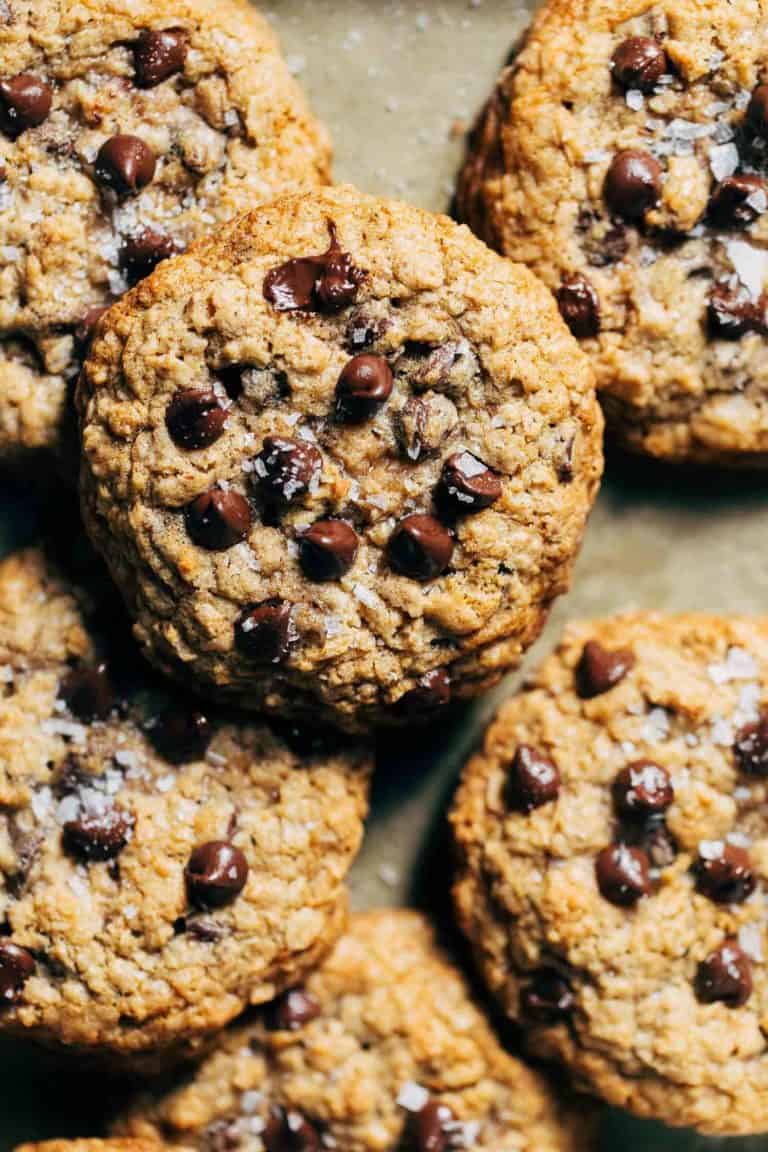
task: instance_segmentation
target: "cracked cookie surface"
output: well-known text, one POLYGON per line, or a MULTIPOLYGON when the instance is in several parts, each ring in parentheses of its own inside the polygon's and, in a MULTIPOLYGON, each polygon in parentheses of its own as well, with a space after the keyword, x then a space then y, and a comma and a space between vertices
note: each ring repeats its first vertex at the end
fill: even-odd
POLYGON ((212 5, 200 0, 88 0, 75 4, 60 0, 10 0, 0 6, 0 456, 22 458, 29 449, 73 451, 68 398, 100 310, 163 260, 242 211, 280 195, 327 182, 330 150, 324 131, 311 117, 267 24, 248 3, 228 0, 212 5))
POLYGON ((297 752, 294 736, 281 737, 264 725, 218 715, 189 699, 164 693, 127 642, 122 648, 114 619, 100 620, 90 599, 56 572, 39 549, 10 556, 0 566, 0 1031, 123 1057, 186 1054, 251 1004, 267 1001, 319 959, 342 929, 346 918, 345 875, 359 847, 366 808, 369 764, 365 753, 331 744, 297 752))
POLYGON ((78 393, 84 448, 82 491, 87 526, 129 604, 138 636, 149 656, 166 670, 251 706, 329 720, 354 730, 382 721, 423 719, 454 696, 473 695, 508 671, 539 631, 553 598, 565 589, 601 472, 601 420, 589 367, 546 291, 527 270, 501 259, 448 219, 342 188, 280 202, 250 215, 152 277, 112 309, 94 344, 78 393))
POLYGON ((763 618, 641 614, 573 625, 527 689, 504 704, 466 770, 451 818, 460 856, 455 905, 487 983, 509 1016, 521 1021, 536 1052, 561 1058, 592 1091, 631 1111, 717 1135, 765 1131, 768 1076, 765 894, 768 875, 768 832, 765 811, 768 764, 768 622, 763 618))
POLYGON ((313 1152, 322 1147, 342 1148, 347 1152, 385 1152, 406 1147, 417 1152, 470 1148, 485 1152, 584 1152, 592 1145, 592 1108, 570 1114, 558 1105, 539 1076, 503 1050, 456 969, 437 948, 431 930, 422 915, 401 909, 358 914, 330 956, 308 979, 304 987, 294 989, 247 1026, 231 1030, 196 1072, 164 1095, 144 1098, 116 1125, 117 1132, 211 1152, 224 1147, 255 1152, 276 1152, 289 1146, 313 1152), (294 1138, 292 1143, 283 1134, 287 1125, 294 1138))
POLYGON ((640 0, 552 0, 537 17, 523 49, 504 72, 472 135, 457 198, 458 213, 491 245, 530 265, 556 294, 564 317, 593 359, 609 426, 626 447, 664 459, 764 467, 768 461, 768 373, 765 356, 768 333, 768 183, 768 7, 760 0, 664 0, 658 4, 640 0))

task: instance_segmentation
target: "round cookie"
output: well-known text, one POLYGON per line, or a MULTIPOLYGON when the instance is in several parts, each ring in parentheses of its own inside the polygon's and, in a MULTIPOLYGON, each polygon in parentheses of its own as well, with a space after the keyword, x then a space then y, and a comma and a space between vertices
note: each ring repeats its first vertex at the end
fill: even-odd
POLYGON ((457 198, 458 213, 491 245, 531 266, 555 292, 563 315, 593 359, 609 427, 626 448, 666 459, 748 467, 768 465, 768 266, 764 257, 768 229, 768 14, 759 0, 619 0, 551 0, 535 21, 525 46, 503 75, 472 136, 457 198))
POLYGON ((327 719, 352 730, 385 721, 423 719, 454 695, 472 696, 513 666, 541 628, 552 599, 565 589, 601 472, 601 422, 590 369, 545 290, 526 269, 503 260, 446 218, 341 188, 276 203, 249 215, 156 274, 112 309, 94 344, 78 392, 84 450, 81 491, 88 528, 129 604, 138 636, 150 658, 170 672, 261 710, 327 719))
POLYGON ((420 914, 399 909, 358 914, 328 960, 308 978, 305 987, 293 989, 249 1024, 228 1031, 198 1070, 168 1093, 144 1098, 115 1126, 118 1133, 208 1152, 223 1147, 261 1152, 280 1152, 287 1148, 316 1152, 322 1147, 342 1148, 347 1152, 388 1152, 407 1147, 415 1152, 442 1152, 468 1147, 480 1152, 575 1152, 592 1147, 592 1108, 580 1116, 566 1114, 550 1096, 541 1078, 503 1050, 458 972, 436 947, 431 929, 420 914))
POLYGON ((185 1054, 250 1005, 270 999, 320 958, 345 925, 347 900, 343 880, 359 846, 366 807, 369 763, 366 754, 339 746, 308 748, 301 754, 267 727, 204 711, 190 699, 168 697, 118 645, 114 618, 99 621, 89 600, 54 571, 40 550, 9 556, 0 566, 0 1031, 121 1057, 185 1054))
POLYGON ((266 22, 244 0, 84 0, 4 0, 0 5, 0 457, 20 457, 30 449, 66 450, 68 398, 97 319, 102 309, 161 261, 241 211, 280 195, 327 182, 330 152, 324 130, 311 117, 266 22))
POLYGON ((714 1134, 744 1134, 768 1129, 768 996, 766 907, 768 860, 766 793, 768 773, 768 619, 639 614, 573 625, 527 689, 506 703, 486 735, 482 750, 468 763, 452 816, 460 859, 455 895, 459 918, 474 947, 483 975, 508 1015, 523 1023, 534 1051, 561 1058, 592 1091, 633 1112, 714 1134))

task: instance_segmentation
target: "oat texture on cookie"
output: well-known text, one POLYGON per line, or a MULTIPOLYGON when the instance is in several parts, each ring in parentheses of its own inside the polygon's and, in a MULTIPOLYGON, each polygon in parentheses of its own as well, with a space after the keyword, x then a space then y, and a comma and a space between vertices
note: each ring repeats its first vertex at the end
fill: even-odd
POLYGON ((90 596, 69 583, 40 550, 29 550, 0 561, 0 1031, 127 1061, 187 1054, 251 1004, 268 1000, 317 962, 345 925, 345 876, 361 841, 369 767, 366 753, 333 740, 309 745, 289 730, 279 735, 264 725, 218 714, 158 684, 115 623, 101 618, 90 596))
POLYGON ((414 911, 392 910, 357 914, 327 962, 247 1025, 227 1031, 201 1066, 173 1089, 141 1099, 115 1126, 119 1134, 212 1152, 223 1147, 265 1152, 281 1152, 288 1148, 311 1152, 336 1147, 349 1152, 389 1152, 406 1147, 417 1152, 441 1152, 462 1148, 485 1152, 585 1152, 591 1145, 593 1113, 588 1104, 571 1113, 557 1102, 539 1076, 503 1050, 460 975, 437 947, 427 921, 414 911))
POLYGON ((138 636, 150 657, 169 672, 251 706, 359 729, 372 723, 426 719, 453 696, 473 695, 513 666, 541 627, 553 598, 565 589, 601 472, 601 420, 588 363, 563 323, 549 294, 526 269, 501 259, 448 219, 343 188, 279 202, 249 215, 150 278, 112 310, 92 348, 78 394, 84 449, 82 492, 86 524, 128 602, 138 636))
POLYGON ((768 1082, 766 932, 768 728, 768 620, 747 617, 667 616, 650 613, 574 624, 527 688, 504 705, 465 773, 451 818, 460 857, 455 893, 458 914, 488 984, 509 1016, 521 1022, 535 1052, 563 1059, 581 1082, 616 1106, 710 1134, 748 1134, 768 1128, 768 1082))
POLYGON ((763 467, 768 461, 768 312, 766 242, 768 235, 768 7, 760 0, 621 0, 551 0, 537 17, 524 48, 504 72, 472 135, 457 197, 459 215, 493 246, 533 266, 556 294, 563 317, 593 358, 610 428, 626 447, 664 459, 763 467))
POLYGON ((23 458, 32 449, 71 451, 68 397, 100 314, 118 296, 157 265, 237 213, 279 195, 324 183, 328 179, 329 149, 324 130, 314 121, 265 21, 246 0, 82 0, 8 0, 0 5, 0 458, 23 458))

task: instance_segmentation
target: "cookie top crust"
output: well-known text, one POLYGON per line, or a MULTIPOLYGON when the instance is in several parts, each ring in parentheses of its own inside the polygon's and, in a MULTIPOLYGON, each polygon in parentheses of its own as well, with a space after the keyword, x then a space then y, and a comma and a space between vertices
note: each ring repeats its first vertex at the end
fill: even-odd
POLYGON ((127 600, 145 650, 165 669, 258 708, 323 718, 355 730, 373 723, 424 717, 452 696, 472 695, 512 666, 538 632, 551 601, 565 587, 601 472, 601 421, 590 369, 547 292, 527 270, 497 257, 462 227, 418 209, 340 188, 278 202, 251 214, 157 273, 112 309, 93 345, 78 394, 84 450, 82 490, 88 528, 127 600))
POLYGON ((117 1132, 210 1152, 225 1146, 250 1152, 275 1152, 288 1146, 314 1152, 322 1147, 338 1147, 353 1152, 387 1152, 406 1147, 417 1152, 471 1148, 481 1152, 586 1152, 593 1136, 591 1111, 586 1105, 582 1117, 562 1110, 538 1075, 504 1052, 469 993, 463 978, 436 946, 432 931, 422 915, 402 909, 357 914, 331 955, 301 988, 294 989, 247 1026, 230 1030, 200 1068, 165 1095, 147 1096, 116 1124, 117 1132))
POLYGON ((492 245, 532 266, 556 294, 564 317, 593 359, 609 423, 626 447, 670 460, 764 467, 768 458, 768 378, 765 367, 768 210, 766 151, 768 140, 768 6, 757 0, 669 0, 655 4, 637 0, 551 0, 536 19, 524 47, 504 73, 473 134, 458 193, 459 215, 492 245))
POLYGON ((467 768, 451 817, 461 860, 455 894, 458 914, 489 985, 509 1015, 523 1022, 535 1050, 562 1058, 596 1094, 632 1111, 716 1135, 765 1131, 768 1060, 764 1030, 768 992, 765 894, 768 865, 765 807, 768 770, 768 622, 763 618, 638 614, 573 625, 527 689, 505 704, 467 768))
POLYGON ((344 926, 346 907, 344 878, 361 841, 370 764, 366 752, 337 745, 302 748, 261 724, 222 715, 159 686, 139 659, 122 650, 115 618, 100 619, 88 595, 71 586, 39 550, 29 550, 0 562, 0 1030, 116 1057, 187 1054, 250 1004, 267 1001, 320 957, 344 926))
POLYGON ((100 311, 161 261, 184 250, 195 239, 257 203, 328 182, 330 150, 325 130, 314 120, 265 20, 245 0, 158 0, 9 0, 0 7, 0 455, 8 456, 32 449, 64 449, 68 398, 100 311))

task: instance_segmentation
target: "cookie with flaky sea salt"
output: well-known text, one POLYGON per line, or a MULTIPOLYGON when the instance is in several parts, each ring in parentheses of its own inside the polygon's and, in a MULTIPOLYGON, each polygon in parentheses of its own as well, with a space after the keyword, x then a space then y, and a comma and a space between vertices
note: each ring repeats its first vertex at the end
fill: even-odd
POLYGON ((281 737, 262 724, 217 715, 187 698, 167 696, 119 637, 114 615, 102 619, 91 601, 50 566, 42 552, 31 549, 0 562, 0 1031, 117 1058, 187 1054, 249 1005, 270 999, 320 958, 344 926, 346 914, 345 876, 360 843, 367 798, 368 764, 365 753, 332 744, 299 747, 293 734, 281 737))
POLYGON ((768 268, 765 256, 768 218, 768 11, 761 0, 620 0, 551 0, 535 21, 525 46, 503 75, 472 136, 458 195, 458 213, 490 244, 533 267, 554 291, 564 318, 593 359, 610 427, 627 448, 669 460, 763 467, 768 463, 768 268))
POLYGON ((342 188, 278 202, 247 216, 147 280, 110 311, 95 342, 78 393, 84 451, 81 489, 88 528, 130 606, 137 634, 151 660, 203 689, 267 711, 321 718, 355 730, 382 721, 425 719, 452 696, 472 696, 517 663, 567 582, 601 472, 601 421, 588 362, 560 318, 550 294, 523 268, 494 255, 465 229, 422 210, 342 188))
POLYGON ((140 1100, 116 1125, 117 1133, 210 1152, 224 1148, 246 1152, 318 1152, 322 1148, 338 1148, 350 1152, 448 1152, 451 1148, 487 1152, 585 1152, 592 1144, 592 1109, 569 1113, 556 1102, 541 1079, 502 1048, 457 970, 437 948, 430 927, 420 914, 401 909, 358 914, 328 959, 301 986, 291 990, 250 1023, 228 1031, 202 1065, 178 1084, 140 1100))
POLYGON ((460 855, 455 905, 487 982, 506 1012, 524 1025, 532 1047, 541 1054, 560 1057, 593 1092, 636 1113, 718 1134, 761 1132, 768 1128, 768 933, 765 910, 768 887, 768 620, 762 618, 639 614, 573 625, 528 688, 505 704, 467 768, 451 818, 460 855))
POLYGON ((97 319, 107 305, 160 262, 237 213, 285 193, 322 184, 328 179, 329 151, 324 131, 312 118, 265 21, 243 0, 83 0, 4 0, 0 5, 0 458, 25 456, 30 449, 62 451, 70 428, 68 398, 97 319))

